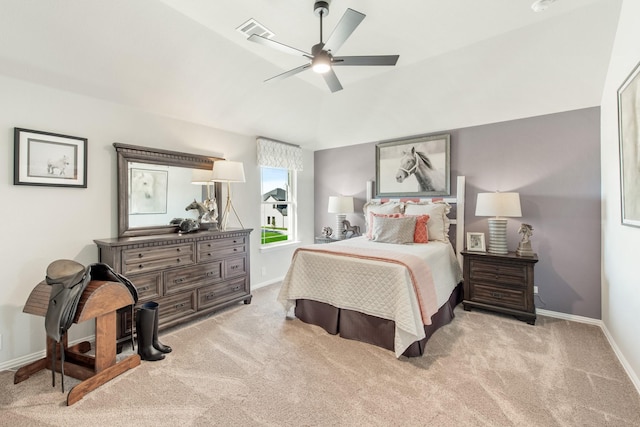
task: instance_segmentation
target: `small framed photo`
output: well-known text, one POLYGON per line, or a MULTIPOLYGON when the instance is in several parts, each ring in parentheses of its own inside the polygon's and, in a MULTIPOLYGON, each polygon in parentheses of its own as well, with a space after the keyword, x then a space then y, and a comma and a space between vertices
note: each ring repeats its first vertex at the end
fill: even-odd
POLYGON ((486 252, 485 238, 485 234, 480 232, 467 232, 466 234, 467 246, 467 250, 470 251, 482 252, 486 252))
POLYGON ((87 139, 78 137, 25 129, 15 128, 14 133, 14 185, 57 186, 87 188, 87 139))

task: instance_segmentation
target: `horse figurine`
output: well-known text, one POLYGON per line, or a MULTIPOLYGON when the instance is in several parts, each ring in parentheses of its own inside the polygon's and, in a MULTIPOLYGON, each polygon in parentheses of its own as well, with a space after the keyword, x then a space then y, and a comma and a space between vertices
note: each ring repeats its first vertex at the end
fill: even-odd
POLYGON ((357 236, 361 235, 360 231, 360 227, 357 225, 351 226, 350 222, 348 220, 344 220, 343 223, 343 229, 342 233, 346 236, 348 232, 352 232, 352 236, 357 236))
POLYGON ((214 200, 208 200, 203 203, 198 202, 194 199, 185 209, 185 211, 194 210, 198 209, 198 223, 213 223, 217 222, 217 205, 214 200))
POLYGON ((434 169, 430 160, 425 153, 416 150, 413 146, 409 152, 403 150, 403 156, 400 162, 400 166, 395 176, 396 182, 401 183, 411 175, 415 175, 416 178, 420 187, 420 191, 426 192, 431 191, 439 191, 443 189, 438 187, 435 183, 431 174, 434 169))

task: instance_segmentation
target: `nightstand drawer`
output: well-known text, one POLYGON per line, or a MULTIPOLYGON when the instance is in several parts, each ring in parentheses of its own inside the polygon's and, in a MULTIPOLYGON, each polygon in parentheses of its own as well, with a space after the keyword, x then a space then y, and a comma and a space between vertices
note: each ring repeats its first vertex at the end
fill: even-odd
POLYGON ((515 309, 520 310, 525 310, 529 308, 526 306, 525 289, 516 289, 490 285, 483 283, 473 282, 471 288, 473 293, 469 297, 470 301, 478 302, 515 309))
POLYGON ((490 281, 495 283, 507 285, 511 286, 524 287, 526 286, 526 274, 527 276, 526 266, 488 262, 484 260, 470 260, 470 279, 475 280, 490 281))

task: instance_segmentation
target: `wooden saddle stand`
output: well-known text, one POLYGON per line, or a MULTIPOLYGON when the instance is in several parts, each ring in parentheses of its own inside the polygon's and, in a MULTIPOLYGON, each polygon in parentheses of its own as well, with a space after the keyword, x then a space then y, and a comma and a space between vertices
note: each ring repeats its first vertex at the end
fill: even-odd
MULTIPOLYGON (((67 333, 62 339, 61 345, 56 347, 56 342, 47 336, 45 357, 22 367, 15 373, 14 384, 24 381, 33 374, 43 369, 52 369, 51 362, 53 353, 56 352, 56 371, 60 372, 61 351, 64 351, 64 373, 82 381, 71 389, 67 396, 67 405, 71 405, 80 400, 88 393, 128 370, 140 365, 141 359, 137 353, 118 361, 116 359, 116 310, 134 304, 131 294, 123 283, 96 280, 90 281, 80 298, 74 320, 75 324, 95 318, 95 356, 87 355, 91 348, 91 342, 85 341, 69 347, 67 333)), ((33 289, 22 312, 45 317, 52 287, 43 281, 33 289)))

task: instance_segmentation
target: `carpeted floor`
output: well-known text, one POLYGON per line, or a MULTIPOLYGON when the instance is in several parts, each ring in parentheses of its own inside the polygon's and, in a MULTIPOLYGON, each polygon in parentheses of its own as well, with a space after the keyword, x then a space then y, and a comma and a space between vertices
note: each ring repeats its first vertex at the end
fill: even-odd
MULTIPOLYGON (((535 327, 508 317, 481 311, 464 312, 459 305, 454 321, 440 330, 430 339, 424 357, 396 359, 391 351, 329 335, 321 329, 284 316, 283 309, 275 300, 279 288, 278 284, 255 290, 252 305, 238 305, 213 316, 163 333, 160 340, 175 349, 163 362, 145 362, 87 395, 75 405, 65 407, 65 395, 51 387, 50 371, 42 371, 21 384, 13 385, 13 372, 0 372, 0 425, 13 426, 108 426, 335 426, 640 426, 640 397, 598 327, 540 316, 535 327)), ((68 388, 78 382, 67 377, 68 388)))

